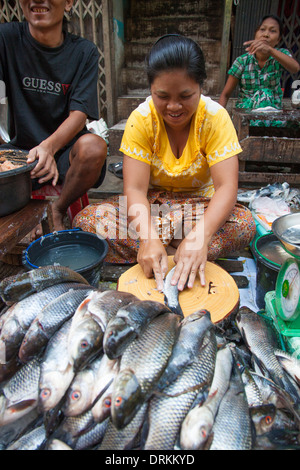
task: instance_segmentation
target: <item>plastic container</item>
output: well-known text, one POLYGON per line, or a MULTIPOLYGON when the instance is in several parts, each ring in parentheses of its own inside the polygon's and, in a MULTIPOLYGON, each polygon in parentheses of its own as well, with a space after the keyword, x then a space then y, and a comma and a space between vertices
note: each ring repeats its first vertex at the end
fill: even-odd
POLYGON ((278 274, 282 264, 290 255, 285 251, 277 237, 272 232, 258 237, 252 245, 251 250, 255 259, 257 268, 256 285, 256 303, 259 309, 265 309, 265 296, 267 292, 275 290, 275 287, 278 274))
POLYGON ((26 270, 30 270, 47 265, 59 265, 68 267, 79 273, 93 286, 97 287, 101 276, 101 270, 103 263, 108 251, 108 245, 106 241, 94 234, 82 231, 78 229, 54 232, 41 237, 30 244, 23 254, 22 262, 26 270))

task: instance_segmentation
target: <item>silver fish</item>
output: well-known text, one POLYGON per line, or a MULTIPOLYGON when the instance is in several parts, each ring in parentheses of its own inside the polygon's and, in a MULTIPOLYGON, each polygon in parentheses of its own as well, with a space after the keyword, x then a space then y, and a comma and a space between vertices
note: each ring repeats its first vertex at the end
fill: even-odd
POLYGON ((203 404, 201 403, 190 410, 182 423, 180 435, 180 445, 181 449, 187 449, 192 450, 203 449, 203 447, 211 433, 215 418, 221 401, 229 386, 232 369, 233 360, 230 346, 228 345, 217 352, 213 379, 208 397, 203 404))
POLYGON ((46 433, 44 425, 42 425, 25 434, 12 444, 5 449, 9 451, 15 450, 13 451, 30 451, 39 450, 40 446, 42 445, 46 438, 46 433))
POLYGON ((166 312, 170 312, 170 309, 165 305, 155 301, 137 300, 120 308, 114 317, 108 322, 103 339, 103 348, 106 355, 111 359, 118 357, 122 354, 129 343, 135 338, 141 335, 149 324, 156 316, 166 312))
POLYGON ((163 286, 164 300, 165 304, 175 313, 182 317, 183 318, 184 317, 181 306, 180 307, 179 296, 179 291, 177 285, 173 286, 172 284, 171 286, 171 280, 173 276, 176 266, 174 266, 167 274, 164 280, 164 288, 163 286))
POLYGON ((44 413, 54 408, 60 401, 65 394, 75 375, 73 367, 69 362, 67 347, 67 339, 71 324, 71 320, 68 320, 53 336, 50 340, 45 351, 41 365, 41 371, 39 385, 39 407, 44 413))
POLYGON ((172 352, 173 347, 178 335, 180 326, 180 320, 179 316, 172 313, 166 313, 158 316, 150 323, 142 335, 134 340, 129 345, 124 352, 121 358, 120 371, 115 379, 111 410, 112 420, 116 428, 121 429, 127 425, 141 406, 149 397, 153 391, 164 370, 172 352))
POLYGON ((294 379, 296 383, 300 386, 300 359, 299 359, 284 351, 280 350, 274 350, 275 354, 280 363, 287 373, 294 379))
POLYGON ((30 360, 44 349, 49 340, 65 321, 70 319, 78 306, 91 291, 91 289, 87 286, 80 286, 78 283, 78 287, 69 290, 47 304, 36 317, 30 326, 25 335, 19 350, 19 357, 23 363, 30 360))
POLYGON ((181 326, 179 336, 172 351, 172 354, 161 378, 157 386, 158 390, 162 390, 167 386, 171 384, 182 371, 187 366, 193 363, 195 357, 200 349, 204 339, 205 335, 209 329, 214 329, 214 325, 211 321, 210 313, 206 310, 198 310, 181 321, 181 326))
POLYGON ((130 422, 122 429, 117 429, 112 422, 108 420, 108 426, 101 444, 98 448, 98 450, 129 450, 133 448, 137 445, 138 437, 144 422, 146 415, 147 407, 147 403, 144 403, 130 422))
POLYGON ((0 350, 5 349, 5 358, 1 358, 2 355, 0 354, 0 362, 9 361, 17 354, 26 333, 31 324, 44 307, 61 294, 76 286, 74 283, 64 283, 49 287, 41 292, 33 294, 18 302, 12 310, 10 315, 6 318, 1 330, 0 341, 0 350))
POLYGON ((81 371, 77 373, 67 392, 66 400, 64 404, 62 409, 65 416, 75 416, 79 415, 83 413, 89 409, 93 402, 93 392, 98 371, 101 365, 103 355, 93 361, 89 364, 81 371))
POLYGON ((229 387, 221 401, 212 430, 213 439, 211 443, 210 450, 251 450, 253 445, 253 430, 248 405, 239 371, 234 366, 229 387))
POLYGON ((238 327, 247 345, 260 367, 267 371, 274 382, 280 387, 288 392, 296 407, 300 406, 300 394, 287 375, 275 355, 274 350, 277 349, 277 343, 275 335, 270 328, 264 318, 260 315, 255 313, 246 307, 241 308, 237 314, 236 319, 238 327))
POLYGON ((119 371, 120 365, 120 361, 117 359, 110 359, 105 355, 104 355, 99 368, 97 374, 92 395, 93 402, 92 413, 96 422, 102 422, 106 417, 107 413, 103 413, 103 403, 106 411, 110 411, 110 408, 107 409, 105 400, 103 401, 104 397, 107 397, 108 389, 112 390, 113 383, 119 371))
POLYGON ((88 285, 88 282, 78 273, 66 267, 60 266, 46 266, 23 273, 22 273, 6 278, 0 282, 0 296, 6 304, 17 302, 34 293, 43 291, 48 287, 65 282, 76 282, 88 285))
POLYGON ((34 360, 25 365, 5 384, 1 390, 0 401, 0 426, 1 426, 14 422, 30 412, 37 407, 38 399, 38 386, 40 374, 40 362, 36 357, 34 360))
POLYGON ((183 421, 200 390, 207 386, 209 387, 213 378, 217 348, 215 333, 213 329, 208 329, 204 336, 203 342, 192 363, 183 369, 180 375, 160 394, 154 394, 150 401, 148 415, 149 429, 143 449, 147 450, 173 450, 175 446, 176 440, 180 432, 180 428, 183 421))

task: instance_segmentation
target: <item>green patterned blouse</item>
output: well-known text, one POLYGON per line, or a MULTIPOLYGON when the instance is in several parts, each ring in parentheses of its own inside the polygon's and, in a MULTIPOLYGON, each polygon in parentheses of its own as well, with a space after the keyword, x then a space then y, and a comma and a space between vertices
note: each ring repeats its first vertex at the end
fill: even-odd
MULTIPOLYGON (((280 109, 282 106, 282 97, 283 95, 280 83, 281 75, 285 68, 277 61, 271 55, 262 69, 261 69, 255 56, 247 53, 238 57, 234 62, 228 72, 239 80, 239 96, 236 106, 240 108, 251 108, 249 109, 271 106, 280 109)), ((293 56, 287 49, 281 48, 278 50, 291 57, 293 56)))

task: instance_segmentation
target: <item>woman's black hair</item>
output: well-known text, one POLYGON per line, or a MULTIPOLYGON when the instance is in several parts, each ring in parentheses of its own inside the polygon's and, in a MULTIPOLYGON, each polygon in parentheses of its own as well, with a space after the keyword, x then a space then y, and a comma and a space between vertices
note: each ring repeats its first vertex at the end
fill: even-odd
POLYGON ((275 20, 278 24, 279 25, 279 29, 280 37, 282 36, 283 32, 283 23, 281 19, 277 15, 269 14, 267 15, 265 15, 261 20, 255 31, 255 34, 265 20, 269 18, 271 18, 275 20))
POLYGON ((146 59, 146 67, 149 84, 151 86, 156 77, 163 72, 178 69, 185 69, 189 77, 193 79, 201 86, 206 78, 205 63, 203 52, 198 44, 191 39, 177 34, 168 34, 161 37, 152 47, 146 59))

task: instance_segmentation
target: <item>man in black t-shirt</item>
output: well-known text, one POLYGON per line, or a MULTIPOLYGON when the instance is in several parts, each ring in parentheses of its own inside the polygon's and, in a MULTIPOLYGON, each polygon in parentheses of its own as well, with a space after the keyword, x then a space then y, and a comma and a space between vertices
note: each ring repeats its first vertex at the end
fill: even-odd
POLYGON ((63 187, 60 197, 52 204, 53 222, 55 231, 64 229, 63 219, 68 207, 88 190, 101 184, 105 176, 107 147, 105 142, 100 136, 87 132, 86 119, 99 120, 97 101, 98 53, 96 46, 92 42, 63 31, 63 23, 64 13, 71 10, 74 0, 19 0, 26 22, 14 22, 0 25, 0 79, 5 82, 9 113, 8 131, 10 138, 9 147, 29 150, 28 163, 39 160, 31 174, 34 183, 33 190, 39 184, 51 183, 55 186, 58 181, 63 181, 63 187))

